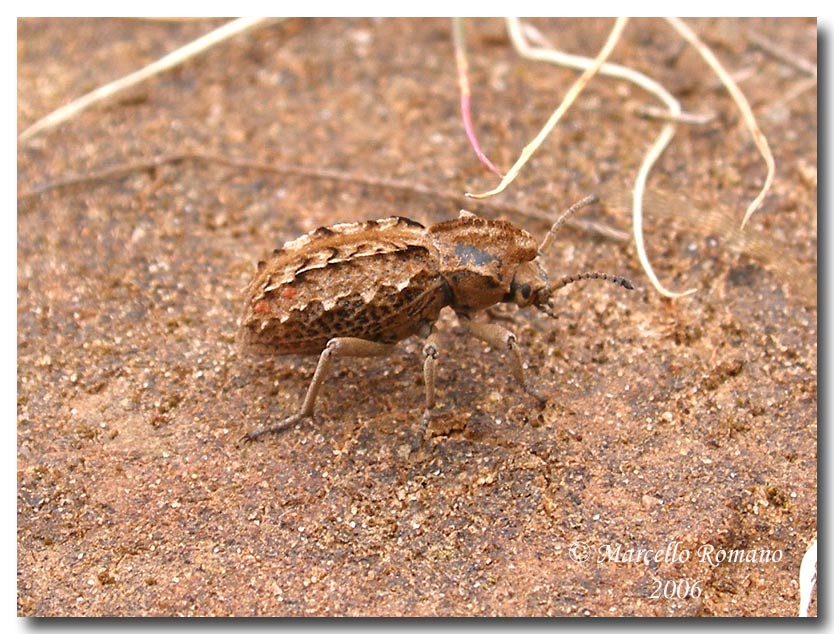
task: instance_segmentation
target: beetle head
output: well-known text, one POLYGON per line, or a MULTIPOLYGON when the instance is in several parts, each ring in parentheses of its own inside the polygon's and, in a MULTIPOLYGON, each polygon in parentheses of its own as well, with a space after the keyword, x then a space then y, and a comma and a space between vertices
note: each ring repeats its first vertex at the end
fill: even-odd
POLYGON ((521 307, 533 306, 540 307, 549 305, 551 290, 547 273, 538 259, 521 264, 517 267, 511 283, 509 292, 503 301, 517 304, 521 307))

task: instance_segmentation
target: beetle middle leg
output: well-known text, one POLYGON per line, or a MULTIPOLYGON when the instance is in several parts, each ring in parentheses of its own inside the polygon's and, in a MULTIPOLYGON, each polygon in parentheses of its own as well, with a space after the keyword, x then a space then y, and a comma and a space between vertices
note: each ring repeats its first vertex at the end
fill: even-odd
POLYGON ((510 353, 513 374, 525 391, 543 404, 549 399, 529 383, 524 371, 522 355, 515 334, 502 326, 492 323, 474 320, 464 315, 459 315, 461 323, 476 337, 496 349, 505 349, 510 353))
POLYGON ((428 330, 423 348, 424 360, 424 367, 423 367, 425 390, 425 407, 419 430, 412 444, 411 450, 414 451, 420 447, 424 440, 426 431, 435 407, 435 387, 436 367, 437 359, 439 355, 439 344, 437 332, 434 326, 430 326, 428 330))
POLYGON ((309 386, 300 411, 294 415, 287 418, 276 425, 255 430, 246 434, 242 440, 247 441, 253 441, 268 433, 278 433, 306 418, 312 418, 316 399, 323 383, 331 367, 334 358, 347 357, 360 357, 387 356, 394 348, 395 344, 385 344, 352 337, 342 337, 329 340, 321 354, 313 377, 309 386))

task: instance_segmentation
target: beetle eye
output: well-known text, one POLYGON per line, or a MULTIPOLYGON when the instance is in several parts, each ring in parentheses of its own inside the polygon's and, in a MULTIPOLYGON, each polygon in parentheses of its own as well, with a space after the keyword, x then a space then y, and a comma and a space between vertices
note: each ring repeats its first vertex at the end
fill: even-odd
POLYGON ((531 288, 529 284, 525 283, 520 287, 520 291, 522 296, 525 300, 529 299, 531 292, 531 288))

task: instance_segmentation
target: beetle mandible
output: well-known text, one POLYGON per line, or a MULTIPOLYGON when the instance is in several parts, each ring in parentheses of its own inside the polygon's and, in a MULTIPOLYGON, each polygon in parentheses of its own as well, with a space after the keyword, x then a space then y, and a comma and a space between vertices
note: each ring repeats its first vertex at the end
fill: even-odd
POLYGON ((267 433, 277 433, 313 415, 316 398, 335 358, 382 356, 389 354, 396 343, 412 335, 423 336, 425 408, 416 444, 423 440, 435 403, 435 368, 440 348, 434 325, 443 307, 450 306, 471 333, 492 347, 509 351, 514 376, 527 392, 543 402, 545 398, 527 381, 516 335, 498 324, 477 320, 476 313, 499 303, 513 303, 521 307, 532 306, 554 318, 552 292, 581 279, 604 279, 631 290, 633 286, 626 278, 595 272, 566 276, 551 284, 539 258, 551 244, 555 233, 574 212, 598 199, 591 195, 569 208, 553 225, 540 246, 529 233, 504 220, 487 219, 462 210, 458 218, 429 226, 401 217, 321 227, 276 249, 269 260, 259 262, 257 273, 246 290, 238 337, 244 348, 271 354, 321 355, 299 412, 274 425, 250 432, 243 439, 252 441, 267 433))

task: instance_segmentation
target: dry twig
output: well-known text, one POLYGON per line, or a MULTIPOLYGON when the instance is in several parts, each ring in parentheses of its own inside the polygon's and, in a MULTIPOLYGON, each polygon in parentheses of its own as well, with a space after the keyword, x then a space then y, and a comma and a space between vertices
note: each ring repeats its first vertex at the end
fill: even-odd
POLYGON ((761 204, 771 187, 775 174, 775 163, 766 138, 759 128, 754 115, 747 100, 744 95, 718 60, 714 54, 684 22, 678 18, 666 18, 670 25, 699 52, 702 57, 718 76, 741 111, 743 119, 749 131, 767 166, 767 174, 763 185, 759 193, 748 207, 741 224, 743 228, 750 217, 761 204))
POLYGON ((701 114, 682 112, 678 115, 674 115, 670 112, 653 106, 638 106, 634 111, 639 116, 678 123, 694 125, 705 125, 715 119, 716 115, 713 113, 701 114))
POLYGON ((224 40, 274 19, 258 18, 238 18, 178 49, 141 69, 98 88, 54 111, 36 122, 23 131, 18 137, 20 142, 25 142, 37 134, 70 119, 82 111, 93 105, 168 69, 178 65, 224 40))
MULTIPOLYGON (((350 174, 331 169, 283 165, 211 154, 197 151, 187 151, 119 165, 86 174, 71 175, 44 183, 17 195, 19 203, 50 192, 81 185, 91 185, 125 177, 133 173, 141 172, 188 161, 217 164, 240 169, 326 180, 402 192, 411 195, 446 201, 459 208, 470 202, 488 210, 495 215, 504 214, 536 220, 549 228, 553 221, 552 215, 532 209, 493 201, 472 201, 455 192, 437 190, 423 185, 392 179, 350 174)), ((627 242, 628 233, 602 223, 580 219, 570 219, 567 224, 575 229, 616 242, 627 242)))
POLYGON ((774 57, 815 78, 817 77, 817 65, 779 46, 755 31, 749 30, 747 34, 748 39, 757 46, 774 57))
POLYGON ((617 18, 615 24, 604 45, 594 60, 592 66, 586 69, 574 83, 559 106, 554 112, 537 135, 523 150, 519 158, 507 173, 496 188, 480 194, 466 193, 467 197, 480 199, 495 195, 503 191, 515 178, 522 168, 552 130, 557 123, 608 58, 616 45, 627 22, 627 18, 617 18))
MULTIPOLYGON (((643 234, 643 198, 647 179, 652 167, 674 136, 676 129, 675 122, 683 116, 680 104, 664 87, 649 77, 630 68, 616 64, 604 63, 599 69, 600 74, 626 80, 654 95, 664 103, 668 110, 669 121, 663 127, 660 134, 645 156, 634 182, 632 205, 632 220, 634 241, 638 258, 651 283, 659 293, 670 298, 681 297, 693 293, 694 289, 681 292, 672 291, 663 286, 651 266, 645 246, 643 234)), ((594 62, 589 58, 567 54, 553 48, 539 32, 528 24, 522 27, 518 19, 512 18, 507 20, 511 38, 516 48, 523 56, 563 66, 585 70, 591 68, 594 62), (528 34, 546 47, 534 48, 529 45, 525 38, 528 34)))

